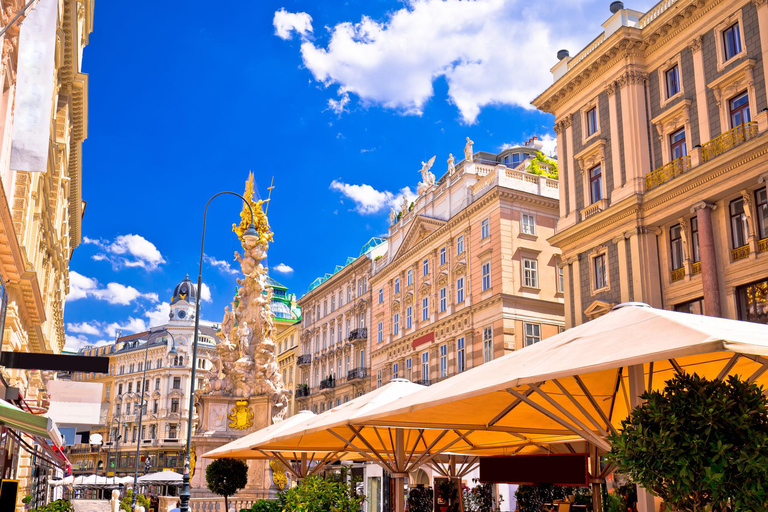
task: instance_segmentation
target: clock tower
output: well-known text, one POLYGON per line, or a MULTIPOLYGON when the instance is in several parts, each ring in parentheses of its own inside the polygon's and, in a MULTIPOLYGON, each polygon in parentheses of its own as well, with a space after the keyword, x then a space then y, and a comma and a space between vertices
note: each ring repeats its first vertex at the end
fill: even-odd
POLYGON ((167 328, 174 336, 179 346, 176 348, 187 353, 190 346, 193 335, 195 315, 195 306, 197 290, 187 274, 184 280, 175 287, 170 304, 169 322, 167 328))

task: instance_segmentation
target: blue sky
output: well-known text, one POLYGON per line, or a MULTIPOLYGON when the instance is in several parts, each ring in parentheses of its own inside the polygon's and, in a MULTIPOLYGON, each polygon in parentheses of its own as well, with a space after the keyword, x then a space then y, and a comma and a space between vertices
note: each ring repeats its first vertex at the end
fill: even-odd
MULTIPOLYGON (((253 170, 262 196, 273 177, 275 183, 269 214, 275 237, 268 260, 272 276, 301 296, 313 279, 355 255, 370 237, 386 234, 389 203, 415 191, 421 162, 436 154, 435 174, 444 172, 449 151, 459 160, 466 136, 473 138, 476 150, 497 151, 507 144, 525 141, 532 135, 553 137, 552 117, 529 109, 529 101, 552 82, 549 70, 560 47, 575 53, 598 34, 609 15, 607 0, 551 0, 547 5, 516 0, 447 0, 249 1, 213 10, 210 3, 190 0, 182 12, 176 2, 153 3, 151 17, 137 16, 132 2, 96 0, 94 32, 84 53, 83 71, 89 74, 89 133, 83 149, 83 198, 88 202, 82 227, 86 241, 74 251, 65 317, 70 348, 112 339, 118 329, 126 333, 164 322, 172 288, 187 274, 196 278, 204 204, 213 193, 224 190, 241 192, 249 171, 253 170)), ((242 207, 234 197, 217 198, 209 211, 203 279, 207 286, 201 318, 218 321, 235 290, 233 252, 240 247, 231 229, 242 207)), ((645 0, 627 6, 643 11, 653 4, 645 0)))

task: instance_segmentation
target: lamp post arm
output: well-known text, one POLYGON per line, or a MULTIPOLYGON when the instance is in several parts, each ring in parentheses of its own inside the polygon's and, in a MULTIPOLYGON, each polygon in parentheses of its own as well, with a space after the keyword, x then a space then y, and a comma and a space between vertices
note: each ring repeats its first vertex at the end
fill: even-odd
POLYGON ((202 291, 202 270, 204 258, 204 246, 208 206, 215 198, 222 195, 233 195, 240 198, 248 207, 251 217, 251 224, 255 224, 255 220, 253 210, 249 202, 242 195, 228 191, 223 191, 212 196, 207 202, 204 210, 198 276, 195 304, 195 322, 194 326, 193 351, 191 362, 192 367, 190 387, 187 433, 182 489, 179 495, 180 499, 180 512, 189 512, 190 488, 190 478, 191 444, 195 386, 196 382, 196 362, 198 350, 199 321, 200 317, 200 299, 202 291))

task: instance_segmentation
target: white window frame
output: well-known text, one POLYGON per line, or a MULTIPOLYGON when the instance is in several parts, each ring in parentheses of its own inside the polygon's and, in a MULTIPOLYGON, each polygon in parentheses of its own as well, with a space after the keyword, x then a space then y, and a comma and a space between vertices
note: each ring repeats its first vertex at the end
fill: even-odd
POLYGON ((523 287, 538 289, 539 288, 538 269, 538 261, 534 258, 523 257, 523 287))
POLYGON ((464 251, 464 237, 465 236, 461 235, 457 238, 456 250, 456 254, 459 255, 463 253, 464 251))
POLYGON ((464 297, 465 293, 464 288, 464 277, 461 277, 456 279, 456 289, 457 293, 456 300, 457 303, 463 303, 464 301, 464 297))
POLYGON ((747 47, 744 32, 745 26, 743 22, 743 16, 742 9, 740 6, 737 10, 715 27, 714 32, 716 45, 717 65, 717 71, 720 72, 727 66, 747 55, 747 47), (724 32, 737 23, 739 24, 739 32, 741 48, 740 52, 725 60, 724 32))
POLYGON ((412 380, 412 358, 409 357, 405 362, 405 378, 409 380, 412 380))
POLYGON ((439 309, 441 313, 446 311, 447 309, 447 289, 448 288, 444 287, 440 289, 439 294, 439 309))
POLYGON ((396 294, 400 293, 400 280, 399 278, 395 278, 394 281, 394 293, 396 294))
POLYGON ((410 268, 407 272, 407 286, 409 286, 413 285, 413 270, 411 269, 410 268))
POLYGON ((428 297, 424 297, 423 299, 422 297, 422 321, 428 321, 429 319, 429 299, 428 297))
POLYGON ((383 342, 383 324, 384 323, 380 322, 377 325, 377 342, 379 342, 379 343, 383 342))
POLYGON ((392 379, 396 379, 398 378, 399 368, 399 363, 395 362, 392 366, 392 379))
POLYGON ((382 385, 382 370, 380 369, 378 370, 377 371, 377 388, 380 388, 382 385))
POLYGON ((429 353, 430 352, 426 351, 421 353, 421 380, 424 381, 429 382, 430 376, 430 368, 429 353))
POLYGON ((409 330, 412 326, 412 306, 408 306, 406 307, 405 328, 409 330))
POLYGON ((481 267, 482 278, 481 281, 481 290, 486 291, 491 289, 491 261, 486 261, 488 262, 483 263, 481 267))
POLYGON ((534 323, 524 323, 525 348, 541 341, 541 325, 534 323))
POLYGON ((564 268, 558 264, 557 268, 556 279, 557 280, 556 285, 557 293, 564 293, 564 268))
POLYGON ((378 300, 379 304, 383 303, 384 302, 383 289, 383 288, 379 290, 378 296, 378 300))
POLYGON ((485 363, 489 362, 493 360, 493 330, 492 326, 483 328, 483 362, 485 363))
POLYGON ((529 213, 521 213, 521 233, 525 235, 534 236, 536 235, 536 215, 529 213))
POLYGON ((466 356, 465 337, 459 337, 456 341, 456 370, 458 374, 466 370, 466 356))
POLYGON ((447 344, 442 344, 439 348, 439 365, 440 379, 448 377, 448 353, 447 344))
POLYGON ((428 258, 423 260, 422 265, 422 273, 424 277, 430 276, 429 275, 429 260, 428 258))
POLYGON ((490 223, 489 218, 486 218, 481 221, 481 240, 484 240, 490 237, 490 223))
POLYGON ((445 265, 447 262, 447 254, 446 249, 445 247, 441 247, 439 253, 439 258, 440 266, 445 265))
POLYGON ((398 335, 399 333, 399 313, 395 313, 393 316, 393 335, 398 335))

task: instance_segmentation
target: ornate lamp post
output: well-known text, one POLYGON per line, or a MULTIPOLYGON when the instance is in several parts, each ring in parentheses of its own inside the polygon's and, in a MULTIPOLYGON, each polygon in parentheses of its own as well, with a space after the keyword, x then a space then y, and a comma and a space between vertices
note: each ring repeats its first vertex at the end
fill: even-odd
POLYGON ((195 321, 192 360, 191 358, 192 369, 190 387, 187 433, 182 489, 180 495, 180 512, 189 512, 190 488, 190 475, 191 441, 194 401, 194 396, 196 380, 196 362, 198 347, 199 317, 202 280, 202 272, 207 211, 212 200, 219 196, 227 194, 237 196, 247 205, 250 212, 251 222, 242 235, 245 241, 254 241, 259 237, 255 227, 255 217, 250 203, 242 196, 234 192, 225 191, 213 195, 206 204, 204 213, 199 268, 195 304, 195 321))
MULTIPOLYGON (((137 503, 137 498, 138 494, 137 483, 139 467, 140 449, 142 438, 142 424, 144 409, 146 386, 146 377, 148 357, 148 353, 150 342, 149 337, 146 342, 143 367, 142 386, 141 396, 140 400, 137 404, 139 408, 138 432, 136 449, 133 488, 131 510, 135 512, 137 503)), ((170 332, 166 330, 167 334, 171 337, 173 344, 171 349, 168 355, 176 355, 176 342, 174 337, 170 332)))

